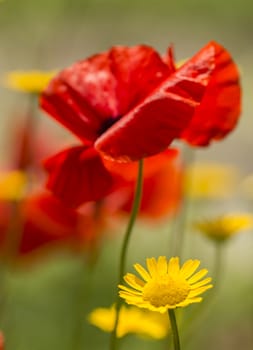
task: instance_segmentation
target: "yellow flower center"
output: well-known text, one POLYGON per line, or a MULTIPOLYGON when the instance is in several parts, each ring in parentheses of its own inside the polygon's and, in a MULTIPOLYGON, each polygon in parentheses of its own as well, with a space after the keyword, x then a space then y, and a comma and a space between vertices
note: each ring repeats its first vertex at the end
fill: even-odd
POLYGON ((166 275, 164 276, 159 276, 159 280, 152 280, 146 284, 143 290, 143 299, 150 302, 150 304, 156 307, 167 306, 174 306, 186 299, 190 290, 190 286, 185 279, 178 276, 174 279, 173 276, 166 275))

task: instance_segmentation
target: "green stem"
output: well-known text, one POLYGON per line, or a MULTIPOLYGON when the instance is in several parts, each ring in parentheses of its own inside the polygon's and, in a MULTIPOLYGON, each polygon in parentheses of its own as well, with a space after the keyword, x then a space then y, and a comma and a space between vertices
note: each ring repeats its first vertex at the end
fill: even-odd
POLYGON ((180 343, 178 329, 175 314, 174 309, 168 309, 168 311, 170 322, 172 333, 173 338, 174 350, 180 350, 180 343))
MULTIPOLYGON (((143 160, 140 160, 139 163, 137 180, 136 181, 136 185, 134 198, 131 212, 128 224, 126 230, 121 250, 119 268, 118 284, 122 283, 125 272, 126 259, 128 247, 132 231, 136 220, 140 205, 141 201, 142 194, 143 172, 143 160)), ((115 311, 116 313, 114 326, 113 330, 111 334, 110 349, 115 350, 116 348, 116 343, 117 335, 116 333, 119 320, 119 313, 121 301, 118 295, 117 296, 115 307, 115 311)))

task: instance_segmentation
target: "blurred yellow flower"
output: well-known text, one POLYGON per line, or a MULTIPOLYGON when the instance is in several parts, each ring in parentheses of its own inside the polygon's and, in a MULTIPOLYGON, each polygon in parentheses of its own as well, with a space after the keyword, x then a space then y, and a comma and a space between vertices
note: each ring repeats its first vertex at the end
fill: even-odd
POLYGON ((14 71, 6 74, 4 81, 5 86, 11 89, 29 93, 41 93, 44 88, 48 85, 49 81, 53 78, 57 71, 46 71, 32 70, 30 71, 14 71))
POLYGON ((253 228, 253 215, 245 213, 233 213, 221 216, 207 220, 196 221, 193 225, 198 231, 212 239, 218 241, 223 241, 240 232, 249 229, 253 228))
POLYGON ((186 195, 192 198, 198 199, 205 198, 213 199, 218 198, 223 198, 228 196, 232 194, 237 184, 239 175, 239 171, 233 166, 225 165, 217 163, 204 163, 200 162, 189 166, 185 171, 185 179, 184 186, 186 195))
POLYGON ((23 196, 27 181, 27 179, 24 173, 20 171, 11 171, 7 172, 4 172, 0 173, 0 199, 5 200, 17 200, 21 198, 23 196))
POLYGON ((168 262, 165 256, 160 256, 157 260, 154 258, 146 258, 147 270, 139 264, 134 265, 135 269, 143 279, 139 278, 133 274, 127 273, 124 277, 125 282, 132 288, 127 287, 123 285, 119 285, 120 290, 119 294, 121 298, 125 299, 126 303, 135 305, 141 308, 146 308, 152 311, 157 311, 163 313, 169 309, 173 309, 177 307, 185 307, 192 303, 197 303, 203 300, 198 296, 213 286, 210 284, 211 278, 201 279, 207 274, 207 270, 203 269, 196 273, 195 272, 201 262, 198 260, 187 260, 180 269, 178 257, 172 257, 168 262))
MULTIPOLYGON (((117 336, 119 338, 131 333, 137 335, 150 337, 156 339, 162 339, 167 335, 170 328, 169 323, 168 317, 165 316, 158 313, 146 310, 141 310, 136 307, 128 307, 122 306, 119 312, 119 320, 117 330, 117 336)), ((91 324, 96 326, 106 332, 110 332, 113 330, 115 321, 116 311, 114 305, 110 308, 98 308, 92 311, 88 316, 88 320, 91 324)))

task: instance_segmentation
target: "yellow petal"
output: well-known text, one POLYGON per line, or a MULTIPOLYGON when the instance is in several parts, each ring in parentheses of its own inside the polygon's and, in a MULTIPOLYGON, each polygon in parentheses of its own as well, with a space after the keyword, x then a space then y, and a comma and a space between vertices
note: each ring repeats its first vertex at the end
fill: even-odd
POLYGON ((155 278, 157 275, 157 264, 156 259, 152 257, 153 258, 147 258, 146 261, 147 266, 149 273, 150 273, 151 277, 155 278))
POLYGON ((205 276, 208 272, 208 270, 207 269, 203 269, 201 270, 195 274, 190 278, 188 279, 188 283, 192 284, 196 282, 205 276))
POLYGON ((165 256, 161 256, 158 258, 157 267, 158 272, 160 275, 164 275, 167 274, 168 270, 168 265, 167 260, 165 256))
POLYGON ((177 257, 173 257, 169 260, 168 265, 168 272, 169 276, 171 274, 177 274, 179 271, 179 258, 177 257))
POLYGON ((119 285, 119 288, 130 293, 130 294, 137 295, 142 295, 142 293, 138 291, 131 289, 123 285, 119 285))
POLYGON ((182 267, 180 273, 183 277, 187 279, 188 278, 194 273, 200 264, 200 261, 198 260, 188 260, 182 267))
POLYGON ((133 274, 128 273, 128 274, 124 276, 124 280, 132 287, 138 290, 142 291, 145 284, 145 282, 144 282, 138 278, 138 277, 133 274))
POLYGON ((141 265, 137 263, 138 264, 134 264, 134 267, 136 270, 145 281, 148 282, 151 278, 149 274, 141 265))
POLYGON ((134 295, 129 293, 125 291, 120 291, 119 294, 120 297, 124 299, 128 302, 132 302, 136 303, 138 302, 142 302, 142 300, 140 296, 134 295))
POLYGON ((201 294, 207 290, 213 287, 212 285, 206 285, 208 286, 204 286, 190 291, 188 297, 191 298, 192 298, 196 296, 201 294))
POLYGON ((193 290, 203 286, 211 282, 212 278, 209 277, 197 283, 192 285, 191 288, 191 290, 193 290))
POLYGON ((182 302, 178 304, 178 307, 184 307, 189 305, 193 303, 197 303, 202 301, 204 299, 201 297, 198 297, 194 298, 189 298, 182 302))

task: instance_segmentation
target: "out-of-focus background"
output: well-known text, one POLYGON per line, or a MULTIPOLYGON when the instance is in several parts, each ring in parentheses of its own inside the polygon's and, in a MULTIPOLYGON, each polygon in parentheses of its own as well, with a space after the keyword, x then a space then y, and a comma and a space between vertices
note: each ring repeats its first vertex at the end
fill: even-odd
MULTIPOLYGON (((216 40, 230 51, 241 70, 243 93, 243 111, 238 127, 224 140, 206 149, 197 150, 197 159, 233 164, 240 169, 244 177, 253 172, 252 149, 253 149, 252 118, 253 68, 252 64, 253 50, 252 38, 253 30, 253 5, 251 0, 232 0, 228 1, 212 0, 183 0, 179 1, 151 0, 21 0, 2 0, 0 4, 0 77, 10 70, 25 69, 60 69, 75 61, 104 50, 113 45, 133 45, 143 43, 153 46, 162 54, 172 42, 178 60, 190 57, 210 40, 216 40)), ((75 332, 73 321, 77 308, 83 308, 83 349, 107 349, 108 336, 86 323, 85 314, 94 307, 111 305, 114 299, 118 257, 114 252, 119 249, 120 239, 116 238, 106 244, 95 270, 91 274, 88 268, 83 272, 80 261, 65 253, 50 257, 41 264, 34 266, 30 264, 26 270, 11 277, 11 290, 6 335, 11 334, 7 350, 70 350, 75 332), (82 275, 87 286, 91 284, 90 279, 94 281, 94 289, 87 291, 84 297, 88 303, 81 305, 77 303, 76 288, 82 275)), ((191 335, 189 343, 185 344, 185 349, 235 349, 251 350, 253 342, 253 312, 252 251, 253 245, 252 234, 247 233, 228 244, 225 258, 228 262, 219 298, 206 319, 191 335)), ((160 226, 140 225, 130 246, 129 265, 138 260, 143 262, 145 256, 166 254, 168 242, 166 221, 160 226)), ((15 123, 16 111, 25 104, 23 95, 0 87, 0 111, 1 115, 0 134, 0 165, 3 166, 8 160, 8 143, 11 138, 10 131, 10 122, 15 123)), ((212 248, 204 240, 194 237, 188 239, 189 247, 186 255, 202 259, 211 269, 212 248)), ((139 340, 133 342, 132 338, 126 338, 123 343, 122 349, 132 348, 159 349, 165 348, 165 342, 158 343, 139 340)), ((228 208, 253 209, 237 198, 235 202, 222 203, 228 208)), ((40 121, 55 129, 62 128, 45 116, 40 121)), ((125 221, 120 229, 123 233, 125 221)))

